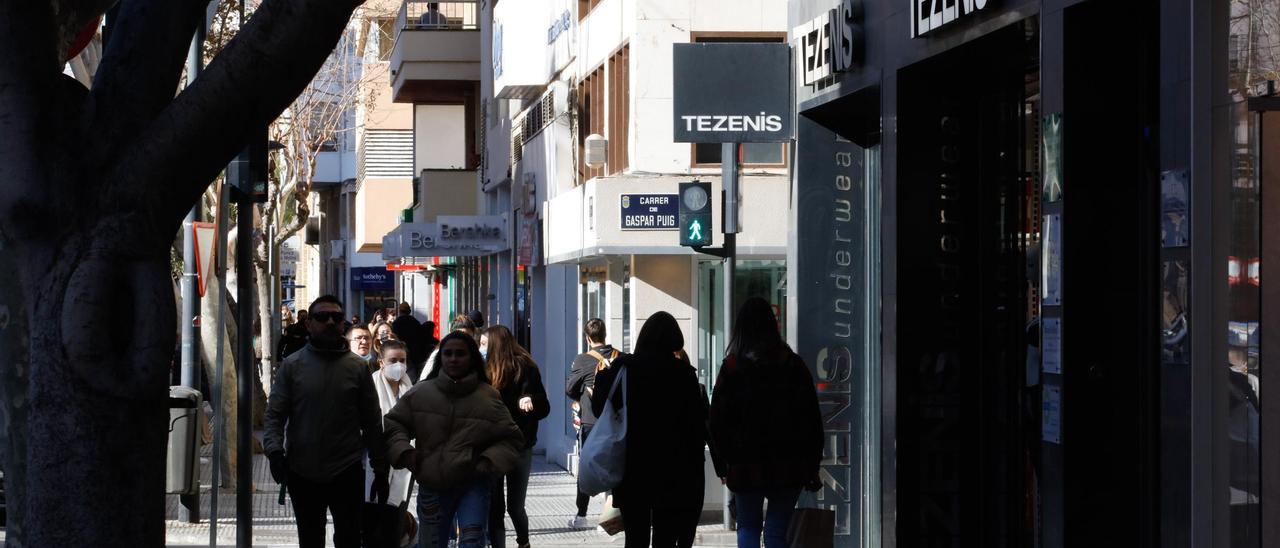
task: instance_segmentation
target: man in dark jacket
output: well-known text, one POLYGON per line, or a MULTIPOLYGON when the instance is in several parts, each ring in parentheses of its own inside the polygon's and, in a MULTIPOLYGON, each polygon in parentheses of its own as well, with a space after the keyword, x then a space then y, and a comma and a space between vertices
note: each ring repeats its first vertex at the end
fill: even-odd
MULTIPOLYGON (((606 368, 622 354, 606 343, 607 336, 605 323, 599 318, 589 319, 583 329, 589 351, 579 355, 573 361, 569 378, 566 387, 566 394, 572 402, 577 403, 580 413, 580 428, 579 437, 580 443, 584 444, 597 418, 592 409, 591 396, 597 371, 606 368)), ((578 492, 576 501, 578 513, 568 522, 571 528, 588 528, 586 517, 590 498, 586 493, 578 492)))
POLYGON ((359 548, 361 541, 361 504, 366 498, 363 460, 366 450, 374 471, 374 492, 381 503, 388 497, 388 468, 383 440, 381 412, 372 379, 363 361, 350 352, 341 332, 344 316, 342 305, 334 296, 324 295, 312 303, 307 323, 310 339, 306 347, 289 356, 280 366, 271 393, 266 416, 264 450, 270 461, 272 475, 276 482, 287 487, 292 497, 300 546, 321 548, 325 545, 326 509, 332 514, 334 523, 334 545, 339 548, 359 548))
POLYGON ((391 328, 396 337, 406 344, 408 356, 408 366, 407 371, 412 379, 417 379, 427 356, 424 352, 424 343, 421 323, 412 314, 412 310, 408 302, 401 302, 397 309, 397 318, 391 323, 391 328))

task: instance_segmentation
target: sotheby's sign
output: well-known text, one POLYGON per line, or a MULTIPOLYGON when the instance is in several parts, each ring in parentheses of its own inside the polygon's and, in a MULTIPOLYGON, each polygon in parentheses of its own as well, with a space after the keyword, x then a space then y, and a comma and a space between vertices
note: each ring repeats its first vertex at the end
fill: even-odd
POLYGON ((791 139, 793 125, 791 113, 791 56, 789 44, 781 43, 679 43, 673 45, 674 142, 715 143, 781 142, 791 139))

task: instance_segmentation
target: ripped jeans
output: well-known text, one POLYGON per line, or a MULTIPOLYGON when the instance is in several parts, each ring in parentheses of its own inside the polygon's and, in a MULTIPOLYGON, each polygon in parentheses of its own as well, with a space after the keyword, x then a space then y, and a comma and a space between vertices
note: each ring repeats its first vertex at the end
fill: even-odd
POLYGON ((456 519, 458 527, 458 548, 484 548, 486 541, 486 529, 490 505, 490 495, 493 479, 488 477, 477 477, 464 484, 447 490, 433 490, 419 483, 418 506, 419 532, 419 548, 443 548, 448 546, 449 530, 456 519))

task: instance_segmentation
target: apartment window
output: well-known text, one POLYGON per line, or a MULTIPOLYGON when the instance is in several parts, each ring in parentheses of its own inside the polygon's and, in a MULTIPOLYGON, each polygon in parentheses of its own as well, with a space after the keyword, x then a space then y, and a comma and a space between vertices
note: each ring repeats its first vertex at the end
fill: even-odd
POLYGON ((587 168, 585 161, 585 142, 587 137, 593 134, 604 135, 604 124, 605 118, 602 98, 604 94, 604 71, 602 67, 592 72, 580 81, 578 88, 578 108, 580 115, 578 124, 579 132, 579 181, 584 182, 593 177, 603 175, 603 170, 599 168, 587 168))
POLYGON ((628 168, 629 89, 629 45, 625 45, 618 52, 611 56, 608 62, 609 82, 609 124, 608 131, 609 147, 607 167, 611 173, 618 173, 628 168))
POLYGON ((587 16, 591 10, 602 2, 604 0, 578 0, 578 17, 580 21, 587 16))
POLYGON ((396 20, 393 18, 377 18, 376 25, 378 52, 378 61, 389 61, 393 51, 395 39, 395 24, 396 20))
POLYGON ((579 181, 585 181, 593 177, 618 173, 628 168, 629 88, 629 45, 624 45, 604 63, 580 81, 578 88, 579 132, 579 181), (585 163, 585 139, 592 134, 598 134, 608 138, 608 152, 605 167, 588 168, 585 163))
MULTIPOLYGON (((742 162, 743 166, 766 167, 785 167, 787 162, 786 143, 743 143, 742 148, 742 162)), ((786 33, 759 33, 741 32, 739 33, 693 33, 693 42, 763 43, 786 42, 786 33)), ((692 145, 692 167, 718 167, 722 161, 722 145, 718 143, 697 143, 692 145)))

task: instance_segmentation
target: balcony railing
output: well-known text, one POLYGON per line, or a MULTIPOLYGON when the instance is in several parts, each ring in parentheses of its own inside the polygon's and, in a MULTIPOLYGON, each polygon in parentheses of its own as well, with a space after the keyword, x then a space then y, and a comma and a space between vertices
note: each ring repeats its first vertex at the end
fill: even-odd
POLYGON ((476 1, 432 2, 413 0, 407 0, 402 3, 397 22, 397 35, 403 30, 479 30, 479 5, 476 1))

